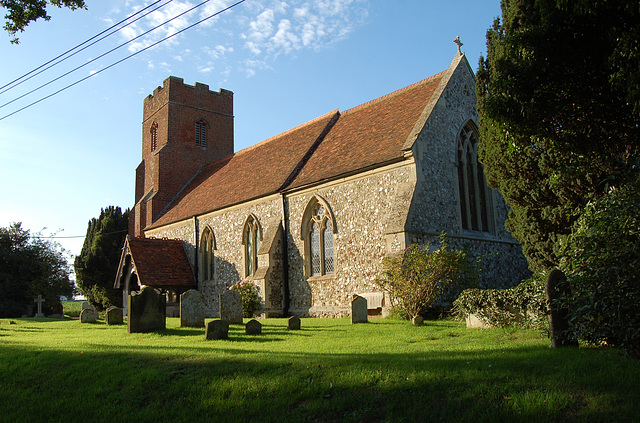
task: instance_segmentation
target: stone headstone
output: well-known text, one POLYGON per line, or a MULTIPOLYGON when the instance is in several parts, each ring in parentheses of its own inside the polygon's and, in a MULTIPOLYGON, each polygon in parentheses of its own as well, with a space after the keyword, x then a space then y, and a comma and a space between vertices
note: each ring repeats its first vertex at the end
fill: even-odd
POLYGON ((128 333, 147 332, 166 329, 166 297, 160 291, 148 286, 139 291, 131 293, 128 298, 129 305, 128 310, 128 333))
POLYGON ((549 319, 551 343, 550 347, 554 348, 574 346, 578 347, 578 341, 569 337, 567 330, 569 327, 569 310, 560 306, 557 300, 562 297, 570 295, 570 291, 564 273, 558 269, 554 269, 549 274, 546 280, 545 287, 545 292, 549 314, 549 319))
POLYGON ((42 312, 42 303, 45 302, 45 301, 40 294, 39 294, 37 298, 33 301, 37 303, 37 312, 35 315, 35 317, 45 317, 45 316, 42 312))
POLYGON ((422 316, 418 315, 412 318, 412 324, 415 326, 421 326, 424 324, 424 320, 422 316))
POLYGON ((219 295, 220 315, 220 319, 232 324, 238 323, 242 325, 243 321, 242 299, 241 294, 233 290, 228 290, 219 295))
POLYGON ((288 319, 288 329, 291 330, 300 330, 301 328, 301 320, 298 316, 293 316, 288 319))
POLYGON ((367 308, 367 300, 363 297, 358 295, 354 295, 351 304, 351 324, 360 323, 368 323, 367 308))
POLYGON ((80 322, 83 323, 92 323, 96 322, 98 317, 98 313, 95 307, 91 306, 81 310, 80 317, 80 322))
POLYGON ((206 325, 206 329, 205 334, 206 340, 211 340, 228 339, 229 323, 223 320, 216 319, 211 321, 206 325))
POLYGON ((85 301, 81 305, 81 310, 84 310, 86 308, 91 308, 93 307, 90 303, 85 301))
POLYGON ((106 323, 109 325, 120 325, 124 323, 123 318, 123 309, 115 306, 110 306, 106 311, 106 323))
POLYGON ((180 317, 181 327, 205 327, 205 305, 203 293, 194 289, 191 289, 182 294, 180 298, 180 317))
POLYGON ((255 319, 252 319, 246 323, 245 328, 246 334, 251 335, 258 335, 262 333, 262 325, 259 321, 255 319))

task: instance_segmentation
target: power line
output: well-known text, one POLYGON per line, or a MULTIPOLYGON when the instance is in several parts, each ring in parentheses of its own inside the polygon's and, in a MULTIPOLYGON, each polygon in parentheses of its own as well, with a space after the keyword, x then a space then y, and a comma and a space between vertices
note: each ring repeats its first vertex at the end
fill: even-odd
MULTIPOLYGON (((35 236, 31 236, 31 238, 42 239, 62 239, 81 238, 86 238, 86 235, 76 236, 43 236, 33 235, 35 236)), ((127 230, 123 230, 115 231, 104 233, 99 233, 99 235, 108 235, 120 233, 128 232, 128 228, 127 230)))
MULTIPOLYGON (((184 12, 183 12, 126 42, 121 44, 85 63, 34 89, 10 101, 0 105, 0 109, 35 92, 80 69, 122 47, 150 33, 172 21, 202 6, 211 0, 206 0, 184 12)), ((176 35, 229 9, 244 1, 243 0, 220 11, 167 37, 117 62, 99 71, 97 71, 78 81, 54 93, 28 105, 10 114, 0 118, 2 120, 16 113, 32 106, 61 92, 74 85, 100 73, 105 70, 131 57, 176 35)))
POLYGON ((158 0, 153 3, 138 11, 85 41, 68 50, 61 54, 27 73, 0 87, 0 95, 12 89, 47 70, 65 60, 93 45, 116 32, 121 30, 158 9, 174 0, 169 0, 162 5, 148 12, 134 20, 99 39, 70 55, 64 58, 64 56, 103 34, 123 23, 163 0, 158 0), (51 65, 32 75, 31 74, 37 71, 58 59, 62 59, 51 65))

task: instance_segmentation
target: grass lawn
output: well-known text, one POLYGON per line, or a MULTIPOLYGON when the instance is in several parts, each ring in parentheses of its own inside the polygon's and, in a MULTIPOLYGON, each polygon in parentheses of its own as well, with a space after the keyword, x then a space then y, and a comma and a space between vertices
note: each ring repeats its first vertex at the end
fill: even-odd
POLYGON ((537 331, 491 329, 467 329, 460 323, 449 321, 428 322, 424 327, 414 327, 408 322, 383 319, 372 320, 367 324, 351 325, 347 319, 302 319, 302 331, 287 331, 285 319, 263 319, 263 335, 247 336, 242 325, 231 325, 229 341, 205 341, 204 329, 180 328, 178 318, 168 318, 166 331, 146 334, 128 334, 125 326, 108 326, 102 321, 90 325, 67 319, 0 319, 0 422, 42 421, 88 422, 102 421, 181 422, 227 421, 400 422, 454 421, 458 422, 531 421, 639 421, 638 404, 640 397, 640 361, 627 359, 618 351, 588 348, 549 350, 549 341, 537 331))

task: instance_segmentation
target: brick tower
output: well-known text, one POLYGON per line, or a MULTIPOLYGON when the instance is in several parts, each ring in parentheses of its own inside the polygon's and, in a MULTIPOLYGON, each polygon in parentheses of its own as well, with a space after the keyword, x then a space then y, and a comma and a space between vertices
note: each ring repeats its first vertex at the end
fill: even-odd
POLYGON ((136 170, 135 204, 130 223, 130 234, 142 238, 144 228, 156 220, 165 208, 202 166, 233 153, 234 146, 233 135, 233 92, 222 89, 218 92, 210 91, 208 85, 197 83, 193 86, 184 84, 182 78, 170 77, 163 81, 163 86, 155 89, 153 94, 145 98, 142 127, 142 161, 136 170))

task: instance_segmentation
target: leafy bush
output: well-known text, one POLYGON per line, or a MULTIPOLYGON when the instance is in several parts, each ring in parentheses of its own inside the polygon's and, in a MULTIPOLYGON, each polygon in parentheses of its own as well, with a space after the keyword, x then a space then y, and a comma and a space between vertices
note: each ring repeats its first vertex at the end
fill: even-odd
POLYGON ((420 314, 435 304, 437 300, 454 291, 458 292, 462 289, 476 283, 478 278, 478 263, 464 251, 448 251, 446 241, 443 234, 438 249, 431 251, 428 245, 424 246, 412 244, 401 254, 383 259, 384 268, 382 277, 376 280, 377 285, 390 294, 394 312, 405 318, 411 318, 420 314))
POLYGON ((532 277, 515 287, 507 289, 470 289, 463 291, 454 303, 454 313, 458 318, 463 319, 470 314, 474 314, 489 325, 497 327, 508 327, 512 326, 528 328, 533 327, 541 328, 547 325, 546 301, 544 291, 544 280, 540 277, 532 277))
POLYGON ((261 309, 260 299, 257 287, 250 281, 245 280, 237 282, 230 289, 234 290, 240 293, 242 298, 243 316, 249 318, 253 317, 256 312, 261 309))
POLYGON ((572 233, 565 241, 562 268, 566 275, 572 293, 564 300, 570 311, 570 329, 577 338, 596 344, 605 344, 626 349, 633 356, 640 358, 640 178, 636 178, 634 182, 621 188, 611 190, 601 198, 589 204, 577 222, 572 233))

